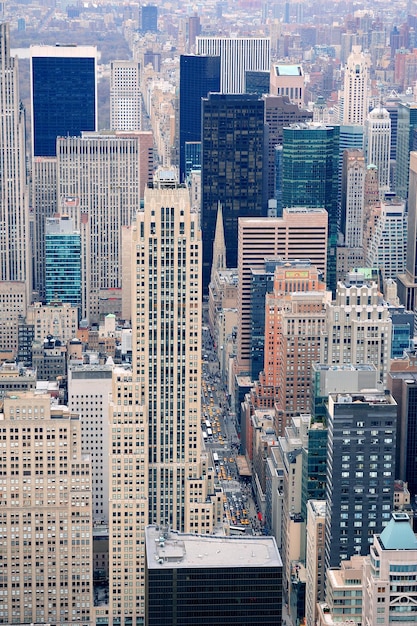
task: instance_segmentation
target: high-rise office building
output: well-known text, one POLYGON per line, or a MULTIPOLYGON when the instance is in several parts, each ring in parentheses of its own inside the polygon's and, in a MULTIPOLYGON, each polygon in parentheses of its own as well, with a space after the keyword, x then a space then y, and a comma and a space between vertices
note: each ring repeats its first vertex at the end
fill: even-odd
POLYGON ((77 307, 81 307, 81 244, 80 233, 74 230, 73 220, 67 217, 57 217, 55 218, 47 218, 45 230, 45 294, 46 302, 49 303, 53 300, 59 300, 77 307))
POLYGON ((364 204, 365 181, 366 169, 363 151, 358 149, 345 150, 343 158, 342 184, 341 195, 341 230, 344 235, 344 243, 346 247, 353 248, 361 248, 363 244, 364 204))
POLYGON ((113 130, 120 130, 124 131, 141 130, 142 126, 142 98, 140 81, 141 79, 141 71, 140 64, 136 61, 112 61, 110 69, 110 128, 113 130))
POLYGON ((329 394, 327 415, 328 433, 328 455, 327 474, 325 560, 326 568, 339 566, 341 561, 358 554, 367 555, 375 533, 381 532, 389 521, 392 507, 395 469, 397 404, 389 393, 374 391, 365 391, 358 394, 329 394))
POLYGON ((139 8, 139 29, 142 33, 151 32, 158 32, 158 7, 155 5, 141 5, 139 8))
POLYGON ((380 192, 382 193, 390 190, 390 156, 391 134, 391 121, 390 116, 387 110, 379 106, 369 113, 366 122, 366 159, 368 165, 373 164, 378 168, 378 176, 380 192))
POLYGON ((188 50, 190 53, 195 52, 196 37, 200 35, 201 31, 201 26, 200 15, 194 14, 188 18, 188 50))
POLYGON ((405 272, 407 237, 407 214, 405 201, 399 198, 387 198, 369 212, 365 230, 364 247, 364 260, 367 267, 379 267, 383 280, 390 279, 396 280, 397 276, 405 272))
POLYGON ((140 206, 146 184, 151 181, 153 162, 153 133, 141 131, 127 133, 115 131, 103 133, 83 133, 82 137, 63 137, 58 140, 57 168, 59 212, 73 218, 75 228, 81 234, 81 275, 82 299, 81 316, 92 322, 97 322, 102 311, 100 302, 108 289, 121 289, 121 271, 122 263, 121 232, 122 226, 130 226, 133 217, 140 206))
POLYGON ((51 407, 50 395, 14 391, 5 395, 2 418, 2 468, 0 482, 2 486, 2 503, 0 515, 3 588, 1 622, 5 624, 20 623, 90 625, 93 619, 93 572, 92 563, 93 551, 90 462, 82 455, 80 420, 64 406, 51 407))
MULTIPOLYGON (((144 208, 136 212, 136 220, 132 228, 132 291, 135 295, 132 313, 132 372, 119 368, 114 369, 110 419, 110 471, 114 479, 110 487, 110 597, 111 626, 143 625, 145 592, 144 557, 145 525, 153 523, 188 532, 186 505, 187 495, 200 475, 201 329, 201 238, 197 213, 191 210, 188 189, 178 183, 174 171, 159 170, 156 174, 153 184, 145 190, 144 208)), ((195 494, 194 507, 206 507, 206 497, 199 503, 195 494)))
POLYGON ((265 214, 264 171, 264 100, 254 95, 241 94, 211 94, 202 100, 202 216, 201 220, 203 235, 203 288, 205 293, 209 284, 212 262, 212 251, 219 200, 222 204, 225 238, 227 242, 227 267, 237 267, 237 223, 239 217, 252 216, 260 216, 265 214))
POLYGON ((415 149, 414 142, 414 132, 417 128, 417 103, 407 103, 399 102, 398 107, 397 138, 396 165, 396 183, 395 190, 397 195, 404 199, 408 199, 410 169, 411 165, 410 160, 410 152, 415 149))
POLYGON ((33 287, 35 292, 41 301, 45 301, 45 228, 46 220, 52 217, 58 212, 57 209, 57 161, 56 157, 35 157, 32 161, 32 202, 34 218, 33 265, 33 287))
POLYGON ((369 557, 365 559, 364 564, 362 602, 362 623, 376 624, 381 623, 388 624, 398 622, 413 624, 415 620, 415 583, 417 572, 417 538, 413 531, 410 519, 406 512, 393 512, 391 519, 380 535, 375 535, 370 550, 369 557))
POLYGON ((325 527, 326 505, 325 501, 317 500, 309 500, 307 504, 306 537, 306 570, 307 574, 306 589, 306 606, 305 610, 307 626, 314 626, 316 623, 316 610, 317 602, 324 600, 325 580, 325 562, 324 558, 325 536, 325 527))
MULTIPOLYGON (((283 139, 283 128, 294 123, 302 123, 311 120, 312 116, 312 112, 300 108, 298 105, 291 102, 288 96, 284 95, 264 95, 263 98, 265 102, 265 120, 267 136, 268 150, 268 162, 267 195, 268 200, 276 197, 276 179, 281 175, 281 171, 277 172, 276 163, 276 147, 282 145, 283 139)), ((283 215, 277 215, 278 218, 283 215)))
POLYGON ((245 72, 249 70, 270 71, 270 38, 235 37, 200 36, 196 38, 196 51, 198 55, 214 56, 220 56, 221 60, 221 77, 220 92, 226 94, 241 94, 245 93, 245 72))
POLYGON ((239 218, 238 225, 238 348, 237 368, 240 373, 251 373, 251 294, 252 270, 264 268, 265 258, 279 256, 285 259, 299 259, 310 260, 312 264, 322 271, 325 279, 327 258, 327 212, 323 209, 292 208, 284 210, 282 218, 239 218))
POLYGON ((301 65, 287 64, 278 63, 280 64, 272 64, 270 71, 270 93, 273 95, 287 96, 291 103, 295 104, 301 109, 304 105, 305 78, 303 69, 301 65))
MULTIPOLYGON (((398 277, 398 295, 401 302, 407 310, 415 311, 417 307, 417 152, 411 152, 409 157, 410 161, 409 176, 408 220, 407 231, 406 264, 405 272, 398 277)), ((417 104, 416 106, 416 115, 417 113, 417 104)))
POLYGON ((147 578, 146 617, 146 626, 158 626, 177 623, 187 626, 198 624, 228 624, 232 626, 274 626, 281 624, 282 602, 282 563, 274 537, 204 537, 173 532, 162 532, 158 527, 150 526, 146 529, 146 574, 147 578), (167 558, 167 554, 172 551, 176 554, 174 559, 167 558), (200 562, 196 561, 196 554, 204 555, 200 562))
POLYGON ((327 284, 330 289, 335 290, 336 284, 336 249, 339 224, 338 207, 338 170, 339 148, 339 126, 327 126, 315 123, 295 124, 284 129, 283 136, 282 171, 283 207, 318 207, 325 208, 328 214, 328 241, 327 284))
POLYGON ((34 156, 52 157, 56 155, 56 141, 58 136, 80 136, 82 131, 95 131, 97 124, 97 82, 96 77, 97 49, 93 46, 59 45, 35 45, 30 47, 32 119, 32 151, 34 156))
POLYGON ((0 158, 1 164, 0 187, 0 281, 21 281, 25 283, 28 298, 31 290, 30 269, 29 212, 29 204, 26 169, 25 122, 24 111, 19 100, 18 61, 10 56, 9 24, 0 22, 0 94, 2 123, 0 125, 0 158))
POLYGON ((321 344, 322 354, 319 362, 329 365, 350 364, 356 365, 365 364, 374 364, 378 373, 378 380, 385 384, 390 360, 392 325, 388 306, 380 296, 377 284, 373 282, 367 282, 361 275, 356 285, 345 282, 338 282, 335 300, 327 305, 327 318, 325 336, 321 344))
POLYGON ((361 46, 354 45, 347 61, 347 65, 345 69, 344 83, 343 124, 355 124, 364 125, 366 119, 368 114, 368 103, 369 73, 371 61, 369 55, 363 52, 361 46))
POLYGON ((186 170, 185 144, 192 142, 201 142, 202 97, 206 98, 209 92, 220 92, 220 56, 180 55, 179 114, 179 144, 180 166, 180 180, 183 181, 186 170))

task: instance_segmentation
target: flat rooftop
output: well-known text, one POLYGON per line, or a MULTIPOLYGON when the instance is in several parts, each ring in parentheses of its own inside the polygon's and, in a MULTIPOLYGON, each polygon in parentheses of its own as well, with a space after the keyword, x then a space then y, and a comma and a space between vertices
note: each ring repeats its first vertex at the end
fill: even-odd
POLYGON ((274 537, 254 536, 223 536, 184 534, 173 531, 163 531, 159 526, 146 526, 145 534, 147 561, 148 569, 175 568, 199 568, 250 567, 282 567, 282 561, 274 537))

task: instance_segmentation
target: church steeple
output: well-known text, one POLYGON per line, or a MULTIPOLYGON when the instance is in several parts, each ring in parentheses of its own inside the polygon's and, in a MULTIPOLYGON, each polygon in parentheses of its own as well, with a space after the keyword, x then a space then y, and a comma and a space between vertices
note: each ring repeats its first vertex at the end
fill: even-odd
POLYGON ((215 235, 213 245, 213 259, 211 271, 211 278, 210 282, 213 282, 217 270, 226 268, 226 247, 225 243, 222 210, 222 206, 219 200, 218 206, 215 235))

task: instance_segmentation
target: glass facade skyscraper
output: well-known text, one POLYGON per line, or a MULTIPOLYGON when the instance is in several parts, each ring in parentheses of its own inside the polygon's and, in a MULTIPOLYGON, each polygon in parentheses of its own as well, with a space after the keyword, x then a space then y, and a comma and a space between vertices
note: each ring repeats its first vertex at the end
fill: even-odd
POLYGON ((31 46, 32 147, 34 156, 52 157, 56 155, 56 140, 58 136, 80 136, 82 131, 96 131, 97 111, 96 62, 97 50, 92 46, 36 46, 31 46))
POLYGON ((328 248, 327 281, 328 287, 334 291, 336 284, 336 249, 339 224, 338 195, 339 127, 313 123, 309 124, 295 124, 283 130, 282 176, 283 202, 283 207, 318 207, 326 209, 328 216, 328 248))
POLYGON ((233 94, 211 94, 202 100, 202 213, 203 249, 203 289, 207 290, 210 278, 212 259, 212 252, 218 206, 218 201, 222 203, 227 259, 227 267, 237 267, 237 226, 239 217, 258 217, 265 214, 265 192, 264 117, 264 100, 255 95, 233 94))
POLYGON ((45 246, 45 288, 47 304, 55 299, 81 307, 81 246, 80 233, 74 231, 72 218, 47 218, 46 223, 45 246))
POLYGON ((183 180, 187 170, 186 153, 186 144, 201 142, 201 120, 202 98, 207 96, 209 92, 220 92, 220 56, 212 56, 181 55, 180 60, 179 116, 179 122, 180 180, 183 180))

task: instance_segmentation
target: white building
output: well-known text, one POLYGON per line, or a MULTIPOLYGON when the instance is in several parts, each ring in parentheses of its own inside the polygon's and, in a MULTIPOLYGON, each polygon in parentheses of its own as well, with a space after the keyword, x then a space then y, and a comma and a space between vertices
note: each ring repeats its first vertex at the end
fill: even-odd
POLYGON ((390 160, 391 138, 391 119, 387 110, 379 106, 371 111, 368 116, 366 122, 366 155, 367 165, 375 165, 378 170, 378 179, 380 191, 382 193, 390 189, 390 160))
POLYGON ((361 248, 363 243, 364 200, 365 181, 366 171, 364 154, 362 150, 356 149, 345 150, 343 157, 342 184, 342 190, 341 194, 342 206, 343 226, 345 238, 345 246, 349 248, 361 248))
POLYGON ((373 626, 377 624, 388 624, 399 623, 409 626, 416 623, 417 603, 417 539, 410 524, 409 516, 402 512, 392 513, 392 518, 380 535, 375 535, 373 543, 370 549, 370 555, 365 560, 363 578, 363 589, 362 626, 373 626))
POLYGON ((378 373, 378 379, 385 383, 388 370, 390 357, 392 324, 388 307, 383 301, 376 284, 359 281, 356 285, 338 282, 335 300, 331 304, 327 304, 327 309, 324 336, 321 343, 321 354, 320 363, 331 365, 351 364, 355 365, 364 364, 374 364, 378 373))
POLYGON ((270 39, 266 38, 234 37, 200 36, 196 38, 196 52, 201 55, 216 56, 220 56, 221 60, 221 76, 220 89, 221 93, 241 94, 245 92, 245 73, 247 70, 264 71, 270 72, 270 39))
POLYGON ((112 386, 113 365, 74 365, 68 368, 68 404, 70 409, 79 414, 81 423, 81 449, 83 454, 89 454, 91 465, 93 514, 93 522, 109 523, 109 434, 108 401, 112 386))
POLYGON ((141 130, 142 106, 142 100, 140 80, 141 80, 140 65, 137 61, 124 61, 111 61, 110 90, 110 128, 114 130, 121 130, 125 131, 136 130, 141 130))
POLYGON ((306 544, 306 618, 307 626, 315 626, 316 622, 317 602, 324 600, 325 578, 325 567, 324 563, 325 547, 325 525, 326 505, 325 501, 315 500, 308 500, 307 505, 306 544))
POLYGON ((362 52, 361 46, 352 46, 352 52, 348 58, 344 79, 344 91, 343 98, 344 102, 343 111, 343 124, 355 124, 364 125, 366 119, 368 114, 368 103, 369 71, 371 62, 368 54, 362 52))
POLYGON ((364 258, 367 267, 378 267, 381 271, 384 279, 396 279, 399 274, 405 273, 407 240, 407 223, 408 219, 405 201, 399 198, 393 198, 381 202, 380 207, 376 207, 372 210, 371 218, 368 222, 367 235, 364 241, 364 258))
POLYGON ((1 164, 0 201, 0 281, 24 282, 26 289, 25 299, 29 301, 31 284, 30 269, 29 218, 29 200, 26 168, 25 115, 20 103, 17 59, 10 57, 9 23, 0 23, 0 91, 1 113, 0 136, 0 160, 1 164))

